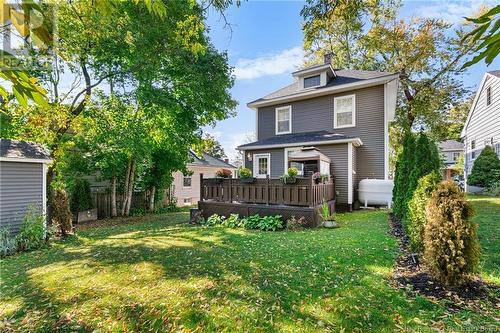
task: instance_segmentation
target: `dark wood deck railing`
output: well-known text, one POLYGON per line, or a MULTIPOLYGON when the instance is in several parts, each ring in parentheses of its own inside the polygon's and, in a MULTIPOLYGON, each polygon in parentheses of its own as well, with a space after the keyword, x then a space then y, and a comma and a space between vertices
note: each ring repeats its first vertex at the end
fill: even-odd
POLYGON ((203 174, 200 174, 200 200, 211 200, 221 202, 237 202, 261 204, 277 204, 295 206, 302 206, 313 207, 321 204, 324 200, 329 201, 334 199, 334 182, 333 178, 323 183, 316 184, 312 177, 306 178, 297 178, 296 183, 292 184, 284 184, 280 179, 268 178, 260 178, 251 183, 242 182, 240 178, 228 178, 224 179, 216 178, 203 178, 203 174))

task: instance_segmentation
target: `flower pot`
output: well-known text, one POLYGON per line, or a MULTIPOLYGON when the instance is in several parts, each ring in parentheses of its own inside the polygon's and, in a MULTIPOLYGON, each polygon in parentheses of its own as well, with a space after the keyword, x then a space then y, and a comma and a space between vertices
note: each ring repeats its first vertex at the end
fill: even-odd
POLYGON ((315 184, 319 184, 321 180, 320 178, 315 178, 317 179, 314 179, 315 184))
POLYGON ((257 179, 252 177, 249 177, 245 178, 240 178, 240 181, 243 183, 254 183, 256 180, 257 179))
POLYGON ((326 228, 334 228, 338 227, 337 223, 334 221, 332 221, 328 220, 330 221, 325 221, 323 222, 323 226, 326 228))
POLYGON ((286 178, 288 179, 284 179, 283 182, 285 184, 294 184, 298 181, 297 180, 296 178, 286 178))
POLYGON ((222 183, 224 178, 223 178, 218 177, 214 178, 216 184, 220 184, 222 183))

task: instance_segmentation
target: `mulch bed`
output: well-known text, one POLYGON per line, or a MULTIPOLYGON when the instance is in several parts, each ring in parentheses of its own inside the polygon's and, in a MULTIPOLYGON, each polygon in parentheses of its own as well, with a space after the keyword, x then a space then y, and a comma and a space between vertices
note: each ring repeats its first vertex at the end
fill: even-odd
POLYGON ((477 311, 491 310, 495 308, 500 310, 500 286, 486 282, 476 277, 459 287, 453 288, 446 286, 439 281, 431 277, 426 270, 425 265, 420 262, 418 255, 410 252, 409 245, 409 239, 405 232, 401 222, 395 219, 390 214, 389 221, 391 234, 400 240, 400 253, 396 261, 394 272, 394 286, 405 290, 414 295, 419 294, 433 300, 449 300, 449 304, 450 310, 458 310, 466 306, 477 311))

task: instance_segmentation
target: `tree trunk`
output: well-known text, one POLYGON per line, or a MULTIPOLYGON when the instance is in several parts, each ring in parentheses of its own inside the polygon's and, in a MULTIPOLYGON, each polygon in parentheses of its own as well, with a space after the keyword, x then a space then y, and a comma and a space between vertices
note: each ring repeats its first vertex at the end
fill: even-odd
POLYGON ((112 217, 116 217, 117 215, 116 196, 116 177, 114 177, 112 178, 111 187, 111 215, 112 217))
POLYGON ((126 207, 125 216, 129 216, 133 192, 133 187, 135 175, 135 169, 136 165, 134 160, 132 160, 131 163, 131 169, 129 179, 128 191, 127 196, 126 207))
POLYGON ((132 159, 130 158, 128 162, 128 163, 125 176, 124 188, 123 193, 122 204, 121 215, 123 216, 125 215, 127 199, 128 195, 129 180, 130 176, 131 167, 132 159))
POLYGON ((149 207, 149 211, 152 212, 153 212, 155 207, 154 206, 155 201, 156 187, 154 186, 152 186, 150 190, 149 207))

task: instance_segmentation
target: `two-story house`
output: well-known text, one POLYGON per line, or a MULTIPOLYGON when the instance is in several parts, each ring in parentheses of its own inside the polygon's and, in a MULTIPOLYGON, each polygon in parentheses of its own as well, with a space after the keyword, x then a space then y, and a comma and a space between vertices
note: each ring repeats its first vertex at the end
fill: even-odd
POLYGON ((289 166, 296 166, 304 174, 317 171, 333 175, 335 180, 335 190, 337 206, 352 209, 356 196, 356 189, 360 180, 367 178, 388 179, 389 171, 389 122, 394 120, 398 85, 398 74, 372 71, 346 70, 332 68, 327 55, 324 64, 312 66, 293 73, 294 83, 247 104, 256 112, 256 141, 237 147, 245 154, 245 166, 253 171, 254 177, 278 177, 284 174, 289 166), (326 160, 330 163, 308 163, 308 159, 312 161, 326 160))
POLYGON ((500 70, 496 70, 485 73, 474 99, 465 124, 461 134, 465 149, 464 166, 464 171, 466 183, 466 190, 472 190, 467 184, 467 176, 471 173, 474 162, 486 145, 490 145, 494 149, 498 156, 500 156, 500 70))
POLYGON ((439 150, 442 156, 445 167, 443 171, 443 178, 446 180, 450 180, 457 176, 462 176, 460 172, 457 169, 457 164, 461 156, 463 155, 464 147, 463 143, 455 140, 446 140, 438 143, 439 150))

